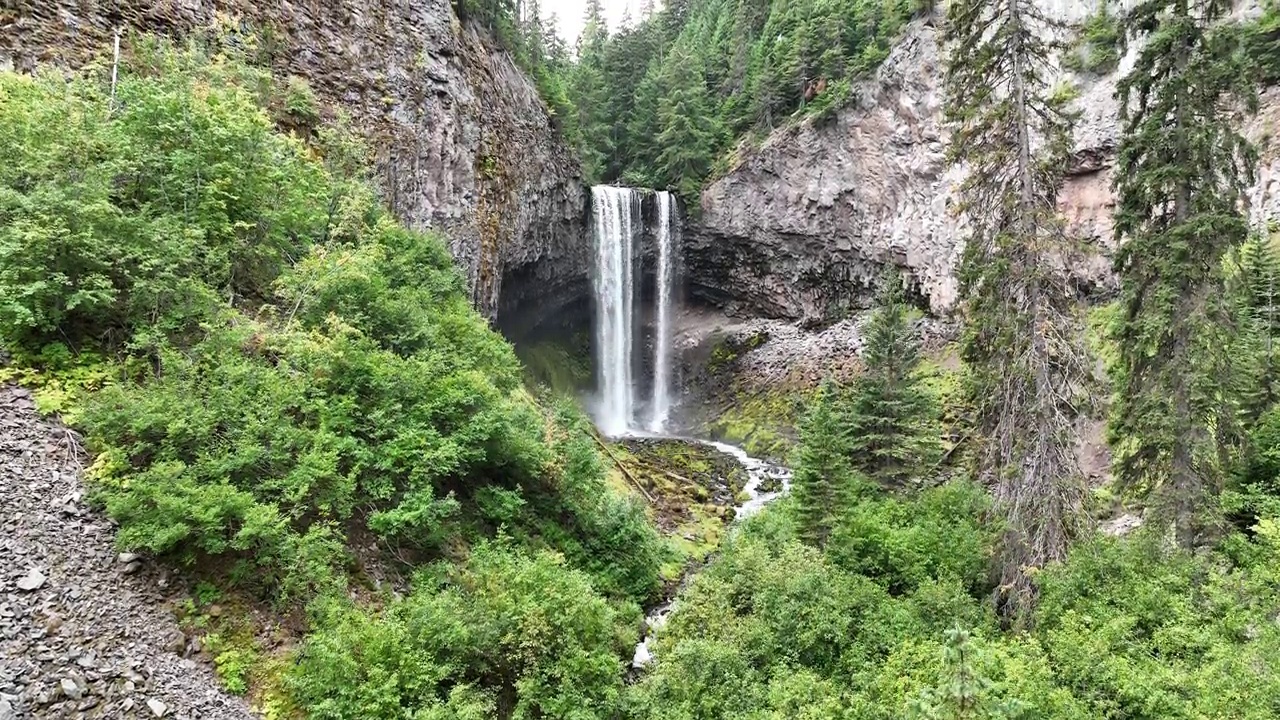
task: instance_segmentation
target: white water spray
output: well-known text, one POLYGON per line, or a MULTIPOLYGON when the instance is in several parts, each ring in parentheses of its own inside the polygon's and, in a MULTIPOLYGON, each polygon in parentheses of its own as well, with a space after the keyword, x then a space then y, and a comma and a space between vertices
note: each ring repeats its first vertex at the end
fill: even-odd
POLYGON ((599 185, 592 189, 594 222, 595 266, 594 274, 597 392, 595 412, 598 427, 607 435, 616 436, 643 429, 657 433, 665 432, 673 403, 672 343, 678 246, 678 210, 674 196, 664 191, 656 192, 656 216, 651 236, 655 238, 655 301, 652 368, 654 374, 645 422, 639 422, 636 378, 637 298, 640 288, 637 272, 639 254, 636 239, 644 228, 639 224, 641 192, 633 189, 599 185))
POLYGON ((634 413, 634 384, 632 368, 634 297, 633 211, 638 209, 638 196, 633 190, 608 186, 597 186, 592 189, 595 230, 594 234, 596 265, 593 280, 596 302, 597 385, 598 389, 597 422, 606 435, 624 434, 632 425, 634 413))
POLYGON ((650 430, 654 432, 663 432, 667 423, 672 402, 671 393, 672 382, 671 353, 672 332, 671 323, 674 281, 675 277, 675 243, 673 238, 676 215, 675 199, 669 192, 659 191, 656 195, 658 214, 656 233, 657 237, 656 316, 654 342, 654 379, 652 391, 650 430))

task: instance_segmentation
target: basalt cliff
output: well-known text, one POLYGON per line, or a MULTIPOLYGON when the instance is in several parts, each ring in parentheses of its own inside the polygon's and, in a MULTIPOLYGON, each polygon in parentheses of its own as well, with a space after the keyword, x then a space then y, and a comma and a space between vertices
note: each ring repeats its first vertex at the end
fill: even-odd
MULTIPOLYGON (((686 258, 692 295, 740 314, 810 321, 826 321, 866 302, 869 288, 886 263, 900 267, 921 302, 939 314, 953 308, 959 291, 956 273, 963 245, 963 219, 956 214, 956 189, 965 172, 946 158, 947 133, 943 117, 945 57, 936 21, 918 20, 911 24, 873 78, 859 87, 853 101, 829 120, 799 122, 774 132, 759 148, 742 148, 734 167, 702 192, 700 217, 686 233, 686 258)), ((1114 72, 1102 77, 1063 74, 1078 91, 1074 154, 1059 202, 1073 236, 1090 241, 1096 252, 1089 261, 1073 268, 1080 291, 1104 297, 1112 288, 1111 172, 1120 131, 1115 90, 1117 78, 1133 63, 1133 47, 1114 72)), ((1269 136, 1280 116, 1280 90, 1264 90, 1259 113, 1246 124, 1246 133, 1259 144, 1262 158, 1249 209, 1257 222, 1280 217, 1280 154, 1269 136)), ((1076 2, 1058 3, 1050 11, 1061 20, 1078 23, 1094 10, 1091 4, 1076 2)), ((1236 14, 1247 17, 1258 9, 1244 6, 1236 14)))
POLYGON ((72 0, 17 0, 0 9, 0 64, 29 72, 41 67, 76 67, 93 60, 111 61, 116 32, 120 32, 122 53, 128 54, 144 32, 182 38, 197 33, 216 33, 233 42, 253 42, 254 52, 280 76, 304 78, 329 113, 344 112, 368 139, 388 204, 402 220, 414 228, 442 230, 469 284, 476 306, 487 316, 514 315, 533 306, 545 313, 587 293, 587 247, 584 228, 585 202, 579 162, 556 128, 534 85, 484 27, 459 18, 448 0, 304 0, 258 3, 241 0, 123 0, 107 3, 72 0))

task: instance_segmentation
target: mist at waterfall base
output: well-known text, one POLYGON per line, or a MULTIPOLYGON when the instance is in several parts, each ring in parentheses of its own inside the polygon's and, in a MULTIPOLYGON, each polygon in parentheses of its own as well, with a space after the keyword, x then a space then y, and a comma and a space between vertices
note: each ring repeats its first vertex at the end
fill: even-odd
POLYGON ((674 365, 672 358, 673 317, 675 312, 679 216, 674 196, 664 191, 654 192, 655 213, 650 227, 645 224, 642 209, 645 191, 615 186, 596 186, 592 190, 594 268, 593 275, 596 393, 589 403, 597 426, 608 436, 665 432, 673 405, 674 365), (653 317, 651 341, 646 348, 641 317, 642 262, 646 240, 653 243, 654 266, 653 317), (650 377, 637 377, 646 367, 653 373, 650 377), (645 351, 651 352, 650 363, 643 363, 645 351))

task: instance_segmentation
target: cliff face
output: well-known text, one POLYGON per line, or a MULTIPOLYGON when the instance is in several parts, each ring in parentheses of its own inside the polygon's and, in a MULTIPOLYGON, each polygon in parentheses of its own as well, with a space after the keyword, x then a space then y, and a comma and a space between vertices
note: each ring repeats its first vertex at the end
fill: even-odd
MULTIPOLYGON (((946 162, 947 133, 942 119, 944 55, 939 46, 940 31, 927 22, 914 22, 855 101, 827 122, 807 122, 775 132, 759 149, 747 151, 734 169, 703 191, 701 219, 686 233, 686 261, 693 295, 743 314, 815 320, 867 301, 867 290, 885 264, 897 265, 933 312, 951 309, 958 298, 957 270, 966 229, 955 211, 957 186, 965 171, 946 162)), ((1111 168, 1119 134, 1114 82, 1132 64, 1132 51, 1112 76, 1098 78, 1070 78, 1078 88, 1075 154, 1059 201, 1073 236, 1091 241, 1097 252, 1088 262, 1073 267, 1076 283, 1093 292, 1106 292, 1116 284, 1112 273, 1111 168)), ((1255 220, 1280 217, 1280 155, 1268 142, 1261 147, 1263 159, 1250 203, 1255 220)), ((1264 93, 1261 113, 1244 128, 1255 141, 1263 142, 1280 117, 1280 90, 1264 93)), ((1093 5, 1072 0, 1050 8, 1055 17, 1070 22, 1083 20, 1093 5)))
POLYGON ((536 298, 546 311, 586 291, 588 251, 583 227, 584 199, 577 157, 556 131, 534 85, 483 29, 458 19, 448 0, 302 0, 256 3, 246 0, 119 0, 110 4, 77 0, 16 0, 0 12, 0 65, 28 71, 43 63, 74 67, 111 53, 114 29, 123 28, 124 53, 140 31, 180 37, 214 25, 235 36, 250 31, 257 37, 257 55, 269 61, 277 74, 304 77, 329 109, 342 109, 370 140, 387 203, 412 228, 442 230, 469 283, 477 307, 491 318, 536 298))

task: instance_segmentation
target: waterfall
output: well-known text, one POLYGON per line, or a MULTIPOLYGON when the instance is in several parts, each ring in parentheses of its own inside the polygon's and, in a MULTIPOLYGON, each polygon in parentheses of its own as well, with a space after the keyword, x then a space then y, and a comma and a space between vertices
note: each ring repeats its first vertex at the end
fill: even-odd
POLYGON ((654 350, 654 379, 652 391, 650 431, 662 433, 667 422, 671 405, 671 387, 672 383, 671 354, 672 330, 671 326, 672 296, 675 276, 673 235, 676 218, 675 198, 668 192, 658 191, 656 199, 658 212, 657 243, 657 267, 655 292, 657 305, 653 346, 654 350))
POLYGON ((598 397, 597 420, 603 432, 612 436, 623 433, 632 427, 635 390, 632 369, 633 325, 636 284, 634 280, 633 219, 638 213, 639 195, 633 190, 608 186, 596 186, 592 190, 595 227, 594 235, 596 262, 593 280, 596 304, 596 363, 598 397))
MULTIPOLYGON (((592 279, 595 298, 595 354, 597 393, 594 405, 597 424, 606 435, 620 435, 637 429, 636 339, 638 334, 637 296, 640 290, 637 269, 639 255, 636 238, 642 236, 640 191, 612 186, 592 187, 595 263, 592 279)), ((655 239, 655 273, 652 395, 649 401, 647 429, 653 433, 665 430, 672 404, 672 341, 678 243, 677 229, 678 218, 675 198, 669 192, 656 192, 656 225, 648 235, 655 239)))

